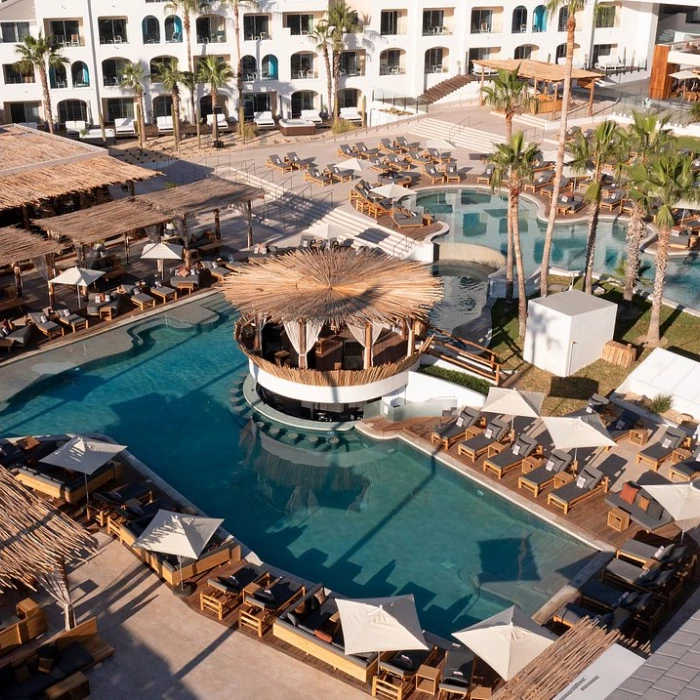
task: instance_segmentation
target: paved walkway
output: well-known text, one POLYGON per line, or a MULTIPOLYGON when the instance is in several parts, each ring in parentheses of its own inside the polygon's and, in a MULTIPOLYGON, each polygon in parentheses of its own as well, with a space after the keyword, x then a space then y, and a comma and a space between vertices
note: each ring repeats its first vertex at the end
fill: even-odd
MULTIPOLYGON (((258 700, 304 700, 314 697, 326 700, 359 700, 367 695, 244 634, 224 627, 192 611, 182 602, 124 547, 101 533, 98 537, 101 547, 98 554, 71 573, 70 578, 78 621, 97 615, 99 634, 116 648, 114 656, 88 672, 93 700, 135 700, 143 698, 162 698, 182 700, 248 698, 258 700)), ((57 606, 52 606, 52 623, 57 627, 61 624, 57 606)))

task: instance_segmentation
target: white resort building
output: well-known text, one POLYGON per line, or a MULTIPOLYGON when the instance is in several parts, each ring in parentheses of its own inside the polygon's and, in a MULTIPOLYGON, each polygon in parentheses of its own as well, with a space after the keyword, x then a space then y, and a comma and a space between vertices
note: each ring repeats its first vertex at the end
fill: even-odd
MULTIPOLYGON (((372 105, 383 100, 417 99, 431 87, 472 70, 474 59, 530 58, 554 62, 564 59, 566 32, 566 10, 549 15, 540 0, 511 0, 497 4, 432 0, 351 0, 349 4, 357 10, 361 29, 346 36, 341 62, 340 107, 359 107, 366 103, 371 118, 372 105)), ((149 73, 160 59, 174 56, 182 69, 187 69, 188 55, 183 18, 172 12, 166 0, 131 0, 119 3, 97 0, 5 0, 0 5, 0 122, 42 122, 41 89, 37 76, 21 74, 16 68, 16 43, 28 34, 54 36, 68 62, 63 69, 50 72, 50 94, 54 114, 57 121, 83 120, 97 125, 101 113, 107 123, 132 114, 132 96, 119 85, 124 61, 141 62, 149 73)), ((242 4, 240 34, 237 42, 231 6, 218 2, 202 2, 200 14, 192 17, 189 41, 193 62, 206 55, 219 55, 235 66, 240 46, 245 83, 244 102, 246 115, 268 110, 282 117, 296 116, 304 109, 328 110, 324 59, 311 36, 328 5, 326 0, 262 0, 254 11, 242 4)), ((697 5, 679 5, 665 0, 655 3, 626 0, 619 2, 586 3, 577 20, 575 62, 577 66, 614 72, 618 82, 646 77, 650 70, 655 44, 683 40, 700 32, 700 11, 697 5)), ((147 85, 146 121, 170 114, 170 98, 157 83, 147 85)), ((234 85, 220 92, 221 108, 230 117, 237 113, 234 85)), ((197 95, 202 118, 212 112, 210 96, 199 86, 197 95)), ((458 90, 463 81, 454 81, 441 93, 458 90)), ((188 96, 183 101, 184 111, 191 112, 188 96)))

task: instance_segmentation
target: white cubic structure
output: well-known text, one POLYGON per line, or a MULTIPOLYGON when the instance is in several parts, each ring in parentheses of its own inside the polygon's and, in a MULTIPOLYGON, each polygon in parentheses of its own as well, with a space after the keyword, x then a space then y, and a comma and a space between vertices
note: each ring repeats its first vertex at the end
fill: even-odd
POLYGON ((600 358, 605 344, 613 339, 618 305, 574 289, 565 292, 530 301, 524 348, 524 360, 559 377, 567 377, 600 358))

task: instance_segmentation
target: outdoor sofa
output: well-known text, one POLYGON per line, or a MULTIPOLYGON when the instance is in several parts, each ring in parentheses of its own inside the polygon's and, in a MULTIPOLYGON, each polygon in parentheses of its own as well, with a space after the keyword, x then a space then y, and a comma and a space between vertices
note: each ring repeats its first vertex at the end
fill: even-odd
POLYGON ((276 618, 292 606, 297 607, 299 602, 306 594, 306 588, 304 584, 290 578, 282 576, 272 581, 265 586, 244 594, 238 617, 239 626, 255 631, 258 637, 262 638, 269 627, 273 625, 276 618))
POLYGON ((637 481, 630 481, 624 484, 621 490, 607 495, 606 500, 607 505, 629 514, 631 520, 649 532, 653 531, 669 523, 673 520, 668 512, 644 490, 644 486, 670 484, 669 480, 654 471, 647 471, 640 476, 637 481))

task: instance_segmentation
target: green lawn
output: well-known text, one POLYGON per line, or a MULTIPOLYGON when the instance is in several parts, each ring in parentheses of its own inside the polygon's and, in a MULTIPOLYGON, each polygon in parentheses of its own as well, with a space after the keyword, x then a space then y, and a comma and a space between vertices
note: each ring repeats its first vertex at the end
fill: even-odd
MULTIPOLYGON (((500 300, 492 308, 493 335, 491 347, 505 367, 523 372, 515 383, 519 388, 547 393, 543 409, 545 414, 564 415, 585 405, 592 393, 597 392, 605 395, 618 386, 631 370, 617 367, 600 360, 590 365, 569 378, 559 378, 529 365, 522 360, 522 345, 517 336, 517 318, 512 314, 506 314, 504 301, 500 300)), ((662 312, 662 331, 664 347, 679 353, 699 360, 700 319, 665 307, 662 312)), ((637 364, 652 351, 641 346, 641 340, 647 332, 650 315, 650 302, 636 300, 629 313, 618 317, 615 340, 635 345, 640 351, 637 364)), ((622 305, 622 293, 615 289, 610 290, 602 297, 622 305)))

